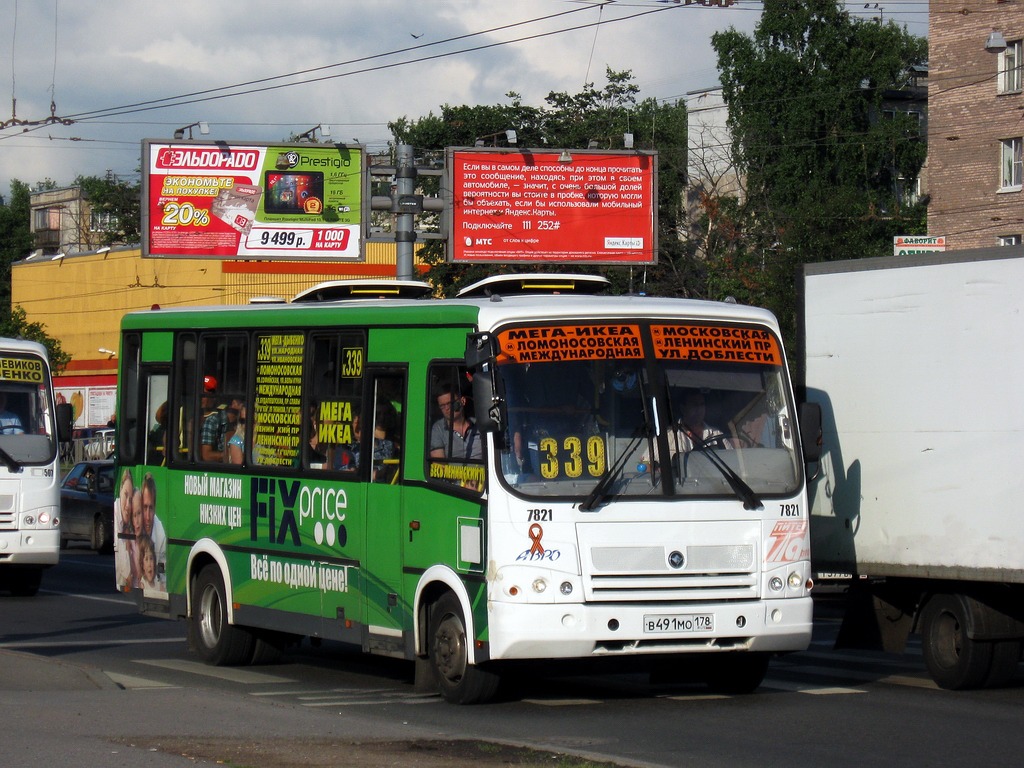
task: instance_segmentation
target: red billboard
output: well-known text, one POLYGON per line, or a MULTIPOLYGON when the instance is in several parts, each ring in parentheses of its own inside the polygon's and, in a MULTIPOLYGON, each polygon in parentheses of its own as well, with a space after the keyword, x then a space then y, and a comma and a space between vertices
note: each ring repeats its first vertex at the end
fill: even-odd
POLYGON ((656 222, 657 154, 631 151, 472 149, 448 149, 447 173, 452 199, 448 234, 448 261, 470 263, 539 263, 650 264, 657 261, 656 222))

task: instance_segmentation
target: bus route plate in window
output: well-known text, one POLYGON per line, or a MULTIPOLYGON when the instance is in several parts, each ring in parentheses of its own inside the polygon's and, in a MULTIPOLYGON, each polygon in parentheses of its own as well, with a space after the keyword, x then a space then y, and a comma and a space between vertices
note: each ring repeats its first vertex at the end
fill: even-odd
POLYGON ((664 614, 660 615, 643 615, 643 630, 645 634, 653 634, 687 632, 707 632, 714 631, 714 614, 664 614))

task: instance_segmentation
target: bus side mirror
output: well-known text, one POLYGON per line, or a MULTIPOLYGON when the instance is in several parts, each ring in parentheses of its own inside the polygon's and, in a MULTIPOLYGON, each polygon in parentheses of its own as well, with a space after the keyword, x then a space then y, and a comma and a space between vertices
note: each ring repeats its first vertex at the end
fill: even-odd
POLYGON ((71 441, 74 416, 73 411, 73 406, 69 403, 61 403, 56 405, 55 411, 58 442, 66 443, 71 441))
POLYGON ((800 403, 799 412, 801 444, 805 463, 811 463, 819 461, 822 453, 822 412, 820 404, 808 402, 800 403))
POLYGON ((468 371, 472 377, 472 388, 475 411, 475 422, 477 428, 481 433, 502 431, 507 422, 505 402, 498 392, 494 374, 494 363, 495 353, 493 340, 489 333, 482 332, 468 335, 467 340, 465 363, 468 371))

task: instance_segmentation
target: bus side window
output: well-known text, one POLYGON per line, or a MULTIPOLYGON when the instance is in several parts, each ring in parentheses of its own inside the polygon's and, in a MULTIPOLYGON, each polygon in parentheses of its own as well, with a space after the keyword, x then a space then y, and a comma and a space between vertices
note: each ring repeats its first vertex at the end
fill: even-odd
POLYGON ((375 378, 372 448, 373 465, 372 470, 372 482, 393 484, 398 482, 403 433, 402 417, 403 377, 396 375, 382 375, 375 378))
POLYGON ((433 477, 481 492, 484 488, 483 436, 476 427, 467 373, 463 366, 449 363, 430 366, 427 411, 430 416, 427 432, 428 477, 433 477))

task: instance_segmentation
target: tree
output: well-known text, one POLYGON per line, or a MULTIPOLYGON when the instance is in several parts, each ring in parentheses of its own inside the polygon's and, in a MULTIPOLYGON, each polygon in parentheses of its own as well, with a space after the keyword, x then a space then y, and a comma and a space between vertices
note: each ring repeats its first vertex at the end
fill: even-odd
MULTIPOLYGON (((32 248, 32 240, 30 228, 30 189, 28 185, 15 179, 11 183, 10 203, 0 205, 0 336, 38 341, 47 347, 53 371, 60 372, 70 360, 70 356, 62 350, 59 341, 48 336, 40 323, 28 323, 24 308, 11 306, 11 264, 28 256, 32 248)), ((36 186, 43 188, 52 183, 48 180, 36 186)))
POLYGON ((30 227, 30 189, 28 185, 14 178, 10 187, 10 203, 0 204, 0 319, 11 310, 11 264, 26 257, 32 250, 32 241, 30 227))
MULTIPOLYGON (((551 147, 584 148, 595 142, 600 149, 623 149, 623 135, 632 132, 637 149, 657 149, 659 154, 659 264, 638 273, 632 268, 603 267, 577 268, 573 271, 607 274, 616 292, 644 289, 669 295, 699 295, 700 291, 691 253, 680 240, 682 191, 685 183, 686 112, 684 104, 659 104, 655 98, 637 102, 638 87, 632 83, 632 73, 606 70, 607 85, 601 91, 588 84, 578 93, 552 92, 545 98, 546 107, 525 106, 517 93, 509 92, 510 104, 490 106, 442 106, 438 116, 432 113, 415 121, 404 117, 389 124, 397 143, 412 145, 419 151, 441 150, 450 146, 472 146, 480 137, 492 137, 483 141, 500 141, 504 130, 515 129, 520 147, 551 147)), ((442 245, 434 241, 424 248, 424 258, 431 266, 426 276, 446 295, 493 272, 494 266, 446 264, 442 245)), ((504 272, 535 272, 536 266, 502 266, 504 272)), ((422 179, 425 193, 437 190, 432 180, 422 179)))
POLYGON ((0 337, 19 338, 39 342, 47 348, 51 369, 55 375, 61 373, 70 361, 71 356, 63 351, 60 342, 48 335, 42 325, 37 322, 28 322, 25 310, 19 306, 15 306, 9 313, 0 318, 0 337))
POLYGON ((805 262, 883 255, 891 246, 893 234, 923 232, 924 204, 905 205, 898 182, 918 176, 927 147, 907 120, 882 120, 883 92, 899 86, 912 66, 927 62, 927 42, 892 23, 854 19, 835 0, 765 0, 763 16, 751 37, 731 29, 713 36, 733 141, 733 158, 745 179, 745 197, 741 205, 710 203, 705 208, 705 226, 718 228, 709 261, 710 282, 774 310, 791 338, 796 325, 794 279, 796 270, 805 262))
POLYGON ((73 185, 81 188, 84 197, 88 200, 93 220, 102 225, 99 229, 101 233, 99 247, 141 242, 141 203, 139 184, 125 181, 109 170, 104 177, 78 175, 73 185))

